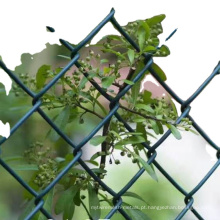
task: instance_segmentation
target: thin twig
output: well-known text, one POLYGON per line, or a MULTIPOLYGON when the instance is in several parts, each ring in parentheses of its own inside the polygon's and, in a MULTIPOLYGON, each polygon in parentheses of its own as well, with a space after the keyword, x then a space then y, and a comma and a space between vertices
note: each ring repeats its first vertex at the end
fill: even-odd
POLYGON ((103 117, 99 114, 94 111, 91 110, 86 108, 87 107, 82 106, 79 102, 77 105, 77 106, 85 110, 85 111, 95 115, 101 119, 104 119, 104 117, 103 117))
POLYGON ((90 220, 94 220, 93 219, 88 210, 86 206, 82 200, 81 201, 81 202, 86 212, 87 213, 90 220))
POLYGON ((153 116, 146 115, 139 112, 133 110, 122 105, 120 105, 121 108, 130 112, 138 115, 146 119, 149 119, 165 123, 174 124, 165 120, 159 119, 153 116))

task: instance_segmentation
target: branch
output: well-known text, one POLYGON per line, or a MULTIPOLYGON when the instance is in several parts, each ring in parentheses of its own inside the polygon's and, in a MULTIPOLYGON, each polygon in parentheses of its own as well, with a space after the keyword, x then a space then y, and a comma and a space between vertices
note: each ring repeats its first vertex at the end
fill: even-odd
POLYGON ((170 124, 174 124, 172 123, 171 123, 165 120, 159 119, 153 116, 146 115, 142 113, 135 111, 124 106, 120 104, 120 106, 121 108, 130 112, 138 115, 141 116, 146 119, 149 119, 161 122, 169 123, 170 124))
MULTIPOLYGON (((103 127, 103 131, 102 135, 105 136, 107 136, 109 131, 110 121, 110 119, 103 127)), ((129 72, 126 78, 128 80, 130 80, 135 71, 135 68, 130 68, 129 72)), ((101 151, 103 152, 107 152, 108 148, 107 150, 107 144, 109 144, 105 141, 104 141, 101 146, 101 151)), ((106 162, 106 155, 102 155, 101 158, 100 163, 100 167, 101 169, 101 164, 105 164, 106 162)), ((120 87, 118 93, 116 94, 118 94, 124 89, 127 84, 124 82, 120 87)))
POLYGON ((77 106, 85 110, 85 111, 95 115, 101 119, 104 119, 104 117, 103 117, 99 114, 89 109, 88 109, 80 104, 79 102, 77 105, 77 106))

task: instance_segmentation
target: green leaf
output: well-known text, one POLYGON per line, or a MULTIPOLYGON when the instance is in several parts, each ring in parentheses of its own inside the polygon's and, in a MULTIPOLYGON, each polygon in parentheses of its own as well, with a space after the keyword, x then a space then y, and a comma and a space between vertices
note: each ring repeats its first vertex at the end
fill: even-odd
MULTIPOLYGON (((70 114, 70 107, 68 106, 66 106, 57 116, 54 121, 54 122, 58 128, 62 130, 62 132, 65 128, 68 122, 70 114)), ((55 142, 56 141, 60 138, 60 135, 53 129, 51 129, 49 133, 49 138, 53 141, 55 142)))
POLYGON ((94 137, 90 140, 90 144, 95 145, 93 146, 97 146, 104 142, 106 140, 107 136, 104 136, 98 135, 94 137))
POLYGON ((126 60, 126 57, 119 52, 116 51, 111 49, 104 49, 101 51, 106 52, 112 53, 121 58, 124 60, 126 60))
POLYGON ((166 77, 165 73, 163 71, 157 64, 153 63, 151 66, 151 68, 155 71, 162 81, 166 81, 167 78, 166 77))
POLYGON ((144 45, 145 44, 146 32, 143 26, 141 25, 138 29, 137 33, 138 37, 137 35, 138 39, 138 43, 140 48, 140 51, 143 51, 144 45))
POLYGON ((140 210, 133 206, 127 203, 123 202, 122 205, 123 208, 124 206, 124 209, 128 214, 131 218, 133 220, 151 220, 147 215, 140 210))
POLYGON ((126 210, 130 215, 132 219, 133 220, 151 220, 149 216, 148 216, 140 210, 136 209, 135 209, 131 208, 133 209, 128 209, 126 210))
POLYGON ((34 209, 35 205, 35 198, 34 198, 30 200, 27 204, 24 210, 19 217, 18 220, 23 220, 29 215, 27 214, 31 214, 29 213, 34 209))
POLYGON ((56 55, 59 57, 70 60, 72 59, 68 56, 62 55, 56 55))
POLYGON ((80 191, 79 189, 75 196, 73 200, 73 201, 76 206, 80 206, 81 204, 80 191))
POLYGON ((145 122, 147 120, 145 118, 141 117, 137 116, 139 117, 135 117, 132 121, 137 123, 141 122, 145 122))
MULTIPOLYGON (((149 71, 146 71, 138 81, 132 86, 131 91, 132 100, 133 104, 135 104, 138 96, 140 92, 141 84, 141 82, 145 76, 149 71)), ((139 61, 141 62, 138 62, 136 69, 133 75, 132 76, 131 80, 133 80, 142 69, 143 69, 145 65, 144 65, 143 61, 139 61)))
MULTIPOLYGON (((146 126, 142 123, 137 123, 136 128, 136 132, 141 132, 143 137, 145 138, 146 141, 147 139, 147 133, 145 127, 146 126)), ((139 150, 143 149, 143 145, 139 144, 137 145, 139 149, 139 150)))
POLYGON ((152 40, 151 45, 155 46, 153 47, 158 47, 160 43, 160 42, 158 37, 155 37, 150 40, 152 40))
POLYGON ((127 54, 131 65, 133 64, 134 60, 135 54, 134 50, 128 49, 128 50, 127 54))
POLYGON ((125 79, 121 81, 123 81, 123 82, 129 85, 133 85, 136 84, 132 81, 125 79))
POLYGON ((166 16, 164 14, 160 14, 160 15, 155 16, 146 20, 146 21, 150 27, 151 27, 156 24, 159 23, 160 23, 164 20, 166 16))
POLYGON ((88 81, 88 79, 84 76, 81 80, 78 87, 80 90, 83 88, 88 81))
POLYGON ((123 40, 121 36, 115 35, 109 35, 105 36, 101 39, 106 39, 106 38, 110 40, 121 41, 123 40))
POLYGON ((146 104, 136 104, 135 106, 136 108, 144 110, 151 113, 154 113, 154 110, 151 108, 152 107, 146 104))
POLYGON ((93 77, 98 77, 97 73, 92 71, 88 72, 88 80, 95 78, 93 77))
POLYGON ((165 96, 168 97, 169 101, 169 105, 170 104, 175 115, 177 116, 178 114, 176 107, 173 101, 172 100, 171 96, 168 94, 165 96))
POLYGON ((139 81, 137 82, 132 86, 131 91, 132 100, 133 104, 135 104, 137 100, 138 94, 139 96, 141 86, 141 82, 139 81))
POLYGON ((70 203, 66 203, 65 207, 64 208, 63 216, 63 220, 70 219, 71 220, 73 217, 75 209, 75 203, 74 205, 73 201, 70 203))
POLYGON ((164 130, 162 125, 161 122, 158 121, 156 122, 159 129, 159 133, 162 134, 164 133, 164 130))
POLYGON ((150 91, 145 90, 143 96, 143 100, 145 104, 150 104, 154 102, 155 101, 151 98, 152 94, 150 91))
POLYGON ((196 135, 199 135, 199 133, 192 129, 188 128, 189 131, 196 135))
POLYGON ((72 217, 74 213, 74 208, 75 208, 73 200, 76 194, 79 190, 79 187, 74 185, 65 191, 61 193, 61 195, 58 199, 56 203, 55 208, 54 210, 56 215, 58 215, 63 212, 63 219, 72 219, 72 217))
POLYGON ((39 89, 43 87, 46 81, 47 75, 49 73, 47 73, 51 68, 52 67, 48 65, 45 65, 41 66, 38 70, 38 71, 36 75, 36 85, 37 89, 39 89))
POLYGON ((12 107, 8 108, 9 111, 18 111, 16 112, 24 110, 25 111, 31 108, 29 107, 31 106, 27 106, 23 105, 22 106, 12 107))
POLYGON ((106 155, 106 153, 104 152, 98 152, 94 154, 90 159, 90 160, 94 160, 100 156, 106 155))
MULTIPOLYGON (((52 208, 54 193, 54 188, 52 188, 49 192, 44 198, 44 206, 43 206, 45 210, 49 213, 52 213, 52 208)), ((37 219, 35 220, 48 220, 48 218, 46 218, 40 211, 40 213, 37 219)))
POLYGON ((99 166, 99 163, 97 161, 91 160, 85 160, 84 162, 90 163, 96 166, 99 166))
POLYGON ((104 106, 96 99, 94 99, 94 101, 99 107, 103 112, 106 116, 108 114, 104 106))
POLYGON ((9 156, 7 157, 0 158, 5 161, 3 162, 8 162, 6 163, 13 161, 24 160, 24 157, 20 156, 9 156))
POLYGON ((95 173, 100 173, 98 174, 102 173, 106 173, 107 171, 100 168, 92 168, 91 170, 95 173))
POLYGON ((122 196, 132 197, 140 200, 146 203, 146 202, 142 197, 137 194, 136 193, 127 191, 128 192, 125 192, 122 196))
POLYGON ((70 112, 68 123, 70 123, 76 119, 79 114, 78 108, 72 108, 71 107, 70 112))
POLYGON ((139 22, 141 26, 145 29, 145 41, 149 39, 150 35, 150 28, 147 22, 146 21, 142 21, 140 20, 139 22))
POLYGON ((143 51, 144 52, 155 52, 156 50, 157 49, 153 46, 146 46, 143 51))
POLYGON ((144 143, 146 141, 144 137, 142 136, 130 136, 132 137, 127 137, 123 139, 116 143, 115 147, 118 148, 116 147, 124 145, 133 144, 144 143))
POLYGON ((152 127, 155 133, 158 135, 160 134, 160 130, 156 121, 154 120, 149 120, 152 127))
POLYGON ((150 165, 141 158, 140 156, 136 155, 136 156, 138 160, 142 165, 143 167, 152 178, 153 179, 157 181, 158 183, 158 179, 154 170, 151 165, 150 165))
POLYGON ((142 135, 142 133, 140 132, 126 132, 122 134, 121 135, 125 136, 123 135, 128 135, 126 136, 131 135, 142 135))
POLYGON ((111 133, 117 137, 117 138, 121 140, 122 139, 120 135, 116 132, 114 130, 110 130, 109 133, 111 133))
POLYGON ((35 164, 15 164, 17 165, 13 165, 12 168, 13 169, 19 171, 37 171, 38 170, 38 166, 35 164))
MULTIPOLYGON (((28 184, 31 188, 37 192, 39 191, 39 186, 34 183, 34 179, 35 181, 37 174, 38 176, 38 172, 32 172, 33 174, 28 182, 28 184)), ((23 192, 23 197, 29 201, 33 198, 33 196, 29 191, 25 190, 23 192)))
POLYGON ((65 158, 61 157, 56 157, 55 160, 56 162, 60 163, 65 161, 65 158))
POLYGON ((164 56, 166 56, 170 55, 170 51, 168 47, 166 45, 162 45, 159 50, 162 52, 166 53, 166 55, 164 56))
POLYGON ((92 207, 99 207, 100 205, 98 196, 94 187, 89 183, 88 186, 89 203, 89 207, 90 213, 93 219, 94 220, 98 220, 100 218, 101 214, 101 210, 99 208, 95 209, 92 207))
POLYGON ((166 124, 166 125, 171 131, 175 138, 179 140, 182 138, 180 132, 179 131, 174 125, 170 124, 166 124))
POLYGON ((108 59, 101 59, 100 62, 101 64, 106 63, 110 62, 109 61, 108 59))
POLYGON ((107 88, 111 86, 114 81, 116 77, 114 76, 110 76, 102 78, 102 84, 103 88, 107 88))
POLYGON ((108 75, 106 74, 110 73, 111 69, 110 67, 104 67, 103 70, 104 75, 108 75))

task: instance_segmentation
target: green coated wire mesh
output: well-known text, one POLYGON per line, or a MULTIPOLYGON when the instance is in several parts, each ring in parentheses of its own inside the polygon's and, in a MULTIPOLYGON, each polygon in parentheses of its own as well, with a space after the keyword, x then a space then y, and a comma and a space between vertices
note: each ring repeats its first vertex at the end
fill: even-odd
MULTIPOLYGON (((74 158, 57 176, 46 188, 39 192, 37 192, 26 183, 4 160, 0 158, 0 165, 6 170, 27 190, 35 197, 35 208, 26 216, 26 220, 31 219, 39 210, 47 219, 54 219, 52 215, 45 210, 43 197, 46 195, 71 168, 75 163, 79 163, 86 172, 96 181, 110 194, 113 196, 113 202, 114 206, 105 218, 110 219, 118 211, 126 219, 131 219, 126 212, 126 211, 121 208, 123 195, 140 177, 145 172, 144 168, 140 169, 128 183, 118 192, 113 191, 110 186, 106 185, 86 164, 81 158, 82 156, 82 149, 87 142, 114 116, 123 123, 126 129, 130 132, 135 131, 121 117, 117 110, 120 108, 119 103, 120 99, 131 89, 132 85, 128 85, 122 89, 120 93, 116 97, 112 97, 108 94, 94 81, 88 78, 91 84, 100 92, 103 97, 109 101, 110 105, 110 110, 108 114, 96 127, 92 132, 77 145, 74 144, 69 137, 64 134, 44 112, 41 108, 42 103, 41 98, 68 70, 71 67, 75 65, 78 68, 80 68, 78 51, 88 43, 102 28, 106 23, 111 22, 114 26, 127 40, 134 48, 135 50, 140 51, 138 46, 136 44, 117 22, 114 16, 115 12, 113 8, 110 13, 97 25, 90 34, 75 47, 63 39, 59 41, 71 52, 71 60, 40 92, 36 94, 26 87, 22 82, 13 72, 8 69, 4 63, 0 61, 0 66, 29 96, 33 98, 33 108, 23 116, 10 131, 10 137, 27 120, 33 113, 37 112, 41 115, 42 119, 46 121, 73 149, 74 158)), ((141 144, 148 150, 148 161, 145 163, 153 164, 184 197, 185 207, 175 219, 182 219, 186 213, 190 211, 199 219, 204 219, 193 207, 194 200, 193 197, 216 170, 220 163, 220 149, 207 135, 192 118, 189 114, 191 108, 190 105, 212 79, 213 79, 215 75, 219 74, 220 64, 218 64, 212 73, 204 82, 194 94, 185 101, 178 97, 178 95, 164 82, 160 78, 157 74, 151 67, 153 63, 152 54, 143 53, 146 65, 137 75, 133 80, 135 84, 147 70, 152 74, 152 75, 163 87, 181 106, 182 112, 175 123, 180 123, 184 117, 188 117, 192 122, 194 127, 201 135, 216 151, 216 156, 218 160, 210 170, 193 190, 188 192, 181 187, 166 171, 156 160, 157 153, 156 151, 171 133, 169 129, 153 146, 149 146, 146 142, 141 144)), ((7 139, 3 137, 0 141, 1 146, 7 139)), ((83 76, 88 77, 88 73, 85 72, 83 76)))

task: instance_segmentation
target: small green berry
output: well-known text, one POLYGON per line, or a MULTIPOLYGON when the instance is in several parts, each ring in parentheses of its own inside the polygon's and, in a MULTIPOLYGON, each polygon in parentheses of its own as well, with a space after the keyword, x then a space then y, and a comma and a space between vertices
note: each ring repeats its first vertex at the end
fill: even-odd
POLYGON ((116 65, 112 64, 111 63, 110 68, 115 68, 115 66, 116 65))
POLYGON ((42 165, 38 165, 40 166, 38 167, 40 171, 44 171, 44 167, 42 165))
POLYGON ((132 163, 137 163, 138 159, 137 158, 133 158, 132 161, 132 163))
POLYGON ((42 181, 43 179, 44 181, 45 177, 44 175, 40 175, 39 177, 42 181))
POLYGON ((83 200, 87 197, 85 195, 81 195, 81 199, 83 200))
POLYGON ((106 48, 109 49, 111 48, 111 45, 110 44, 106 44, 106 48))
POLYGON ((91 59, 88 55, 86 58, 86 61, 90 61, 91 59))
POLYGON ((82 118, 80 118, 79 123, 82 124, 84 123, 84 119, 82 118))
POLYGON ((100 179, 104 179, 104 175, 102 174, 98 177, 100 177, 100 179))
POLYGON ((44 153, 42 152, 38 152, 37 155, 40 156, 44 153))
POLYGON ((120 164, 120 160, 116 159, 115 162, 116 165, 120 164))
POLYGON ((117 64, 121 64, 122 61, 121 60, 117 60, 117 64))
POLYGON ((125 156, 125 152, 123 150, 120 154, 121 156, 125 156))
POLYGON ((92 57, 94 55, 94 51, 90 50, 89 53, 92 57))

